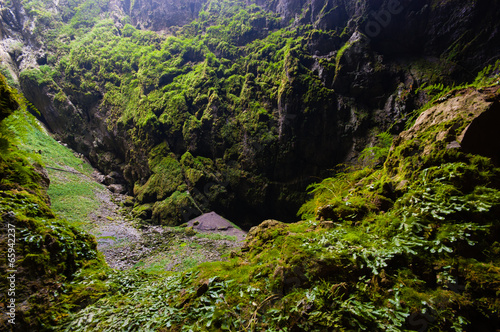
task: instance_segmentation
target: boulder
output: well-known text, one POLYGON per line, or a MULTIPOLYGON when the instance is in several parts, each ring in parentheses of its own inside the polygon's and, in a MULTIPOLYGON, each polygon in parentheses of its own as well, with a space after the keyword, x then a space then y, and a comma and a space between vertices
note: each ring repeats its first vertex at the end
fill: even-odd
POLYGON ((392 172, 409 175, 414 172, 415 167, 429 167, 432 163, 433 158, 438 158, 443 152, 452 150, 459 152, 481 155, 489 158, 498 165, 500 161, 500 133, 496 127, 500 120, 500 87, 496 86, 481 90, 470 88, 463 90, 456 90, 438 100, 438 103, 421 113, 411 128, 403 132, 395 139, 389 156, 385 164, 392 172), (412 156, 412 166, 403 160, 412 156))
POLYGON ((108 186, 108 189, 112 192, 118 194, 124 194, 126 191, 126 187, 120 184, 112 184, 108 186))

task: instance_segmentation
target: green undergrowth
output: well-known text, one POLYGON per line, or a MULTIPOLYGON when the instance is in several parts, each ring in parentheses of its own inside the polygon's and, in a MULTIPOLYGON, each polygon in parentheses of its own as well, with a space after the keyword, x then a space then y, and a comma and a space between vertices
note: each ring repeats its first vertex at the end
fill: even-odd
POLYGON ((225 240, 236 241, 237 239, 237 237, 232 235, 228 235, 217 233, 196 233, 195 236, 201 238, 205 238, 213 240, 225 240))
POLYGON ((105 263, 97 251, 95 239, 79 230, 63 219, 57 217, 50 205, 47 189, 49 181, 42 167, 43 161, 39 154, 23 149, 23 142, 32 132, 32 124, 28 119, 26 108, 28 104, 21 95, 7 85, 5 79, 0 75, 1 104, 2 114, 0 121, 0 215, 2 219, 0 241, 2 251, 0 273, 3 280, 15 274, 15 291, 9 293, 4 287, 8 285, 2 281, 2 302, 7 304, 11 297, 16 300, 15 325, 8 323, 7 308, 3 307, 1 311, 0 326, 2 330, 44 330, 57 323, 63 313, 75 308, 97 295, 85 292, 76 295, 70 285, 76 271, 85 271, 89 268, 105 268, 105 263))
POLYGON ((152 236, 146 245, 152 249, 134 265, 134 269, 142 270, 148 273, 162 273, 166 271, 185 271, 193 268, 204 262, 213 261, 225 260, 233 248, 237 246, 237 237, 218 233, 205 233, 197 232, 189 233, 189 228, 179 227, 167 227, 161 235, 152 236))
MULTIPOLYGON (((71 331, 119 330, 214 331, 326 331, 475 330, 499 325, 499 230, 500 200, 499 169, 488 158, 470 155, 429 142, 431 134, 388 149, 389 135, 379 135, 380 144, 364 155, 376 161, 365 169, 348 169, 309 188, 312 197, 299 211, 303 220, 292 225, 270 220, 249 232, 247 245, 226 261, 197 265, 193 256, 183 267, 192 269, 182 273, 163 273, 161 267, 171 258, 122 273, 105 268, 93 246, 86 251, 76 230, 67 225, 48 222, 55 218, 37 181, 43 177, 29 165, 47 155, 42 145, 42 156, 15 150, 6 131, 0 137, 2 152, 2 206, 17 211, 23 219, 40 221, 25 238, 30 245, 29 268, 45 267, 39 275, 56 275, 62 287, 44 287, 52 292, 34 299, 40 305, 27 314, 27 325, 71 331), (421 156, 418 147, 432 147, 421 156), (80 246, 68 246, 74 238, 80 246)), ((294 125, 321 114, 334 102, 334 91, 323 84, 317 73, 309 71, 315 60, 308 49, 323 36, 339 47, 329 60, 319 61, 337 80, 343 56, 351 46, 344 33, 319 31, 311 26, 285 28, 279 17, 242 1, 207 1, 199 18, 170 37, 134 28, 126 18, 118 24, 104 14, 108 1, 73 2, 64 12, 46 10, 41 0, 25 5, 28 12, 44 23, 40 28, 51 54, 46 65, 23 72, 21 78, 52 89, 61 104, 69 94, 82 110, 97 106, 106 116, 109 130, 126 133, 131 142, 124 175, 133 186, 138 199, 134 215, 165 225, 180 224, 193 206, 196 213, 207 211, 210 203, 231 204, 227 190, 242 187, 265 188, 265 174, 258 176, 244 169, 260 157, 274 155, 280 140, 289 140, 294 147, 294 125), (295 118, 286 112, 286 105, 300 105, 304 113, 295 118), (137 177, 135 164, 148 168, 148 177, 137 177)), ((440 84, 421 88, 431 100, 415 116, 466 88, 479 88, 498 83, 498 66, 487 68, 473 85, 450 88, 440 84)), ((66 188, 56 180, 60 193, 73 193, 78 202, 68 201, 65 206, 80 203, 93 208, 79 193, 91 191, 85 185, 66 188)), ((267 199, 264 191, 248 190, 241 195, 255 210, 267 199)), ((74 169, 88 175, 75 160, 74 169)), ((62 157, 53 152, 55 166, 62 157)))
POLYGON ((93 179, 79 175, 65 173, 61 174, 61 171, 48 170, 49 175, 51 179, 51 184, 49 188, 48 193, 51 198, 53 211, 63 218, 69 221, 73 225, 88 230, 91 225, 89 225, 90 220, 89 215, 96 212, 101 203, 95 197, 97 193, 106 190, 101 184, 96 183, 93 179))
MULTIPOLYGON (((428 147, 426 163, 422 163, 410 153, 397 154, 397 145, 388 150, 382 136, 380 151, 375 151, 378 159, 386 155, 385 164, 375 163, 365 168, 346 168, 335 176, 310 187, 311 198, 300 210, 302 221, 289 225, 270 219, 249 231, 244 248, 230 255, 227 261, 200 264, 183 273, 158 274, 135 272, 115 272, 107 274, 108 290, 112 290, 118 280, 123 280, 120 290, 69 316, 61 327, 68 331, 84 331, 129 328, 132 332, 144 329, 172 331, 396 331, 425 329, 431 331, 493 330, 499 324, 500 264, 500 169, 489 158, 435 146, 433 140, 421 141, 422 148, 428 147), (393 168, 394 160, 405 164, 405 168, 393 168)), ((430 126, 421 137, 433 137, 428 132, 440 130, 440 126, 430 126)))

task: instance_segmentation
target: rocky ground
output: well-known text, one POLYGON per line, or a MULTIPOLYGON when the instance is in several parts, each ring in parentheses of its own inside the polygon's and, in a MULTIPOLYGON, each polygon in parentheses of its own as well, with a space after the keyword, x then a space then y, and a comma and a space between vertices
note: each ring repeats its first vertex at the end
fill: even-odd
MULTIPOLYGON (((222 260, 223 256, 240 247, 246 233, 238 229, 214 212, 199 217, 204 221, 198 225, 206 225, 209 220, 213 227, 194 227, 194 232, 189 228, 169 227, 142 224, 133 218, 126 208, 120 207, 127 196, 114 193, 108 190, 95 191, 95 197, 100 203, 99 209, 89 215, 90 223, 89 232, 95 236, 98 243, 98 248, 104 255, 110 267, 118 269, 126 269, 134 267, 148 269, 173 271, 188 268, 202 262, 222 260)), ((196 218, 189 222, 195 223, 196 218)))
MULTIPOLYGON (((214 212, 207 213, 186 223, 183 227, 167 227, 147 224, 133 217, 129 208, 125 208, 123 203, 130 197, 114 192, 108 188, 102 187, 94 190, 91 199, 98 202, 98 207, 88 214, 85 223, 80 227, 96 237, 98 245, 98 250, 103 253, 109 266, 120 270, 134 268, 158 271, 176 271, 188 269, 200 263, 221 260, 232 251, 242 246, 246 233, 238 229, 231 223, 214 212)), ((51 168, 50 177, 54 180, 75 181, 64 175, 71 173, 78 175, 79 181, 93 181, 102 182, 102 176, 94 171, 93 179, 66 165, 59 168, 51 168)))

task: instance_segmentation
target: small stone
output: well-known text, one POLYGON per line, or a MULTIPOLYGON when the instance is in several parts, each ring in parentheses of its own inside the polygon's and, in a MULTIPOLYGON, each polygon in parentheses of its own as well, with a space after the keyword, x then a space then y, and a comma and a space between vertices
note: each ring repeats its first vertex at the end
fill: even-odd
POLYGON ((402 181, 398 183, 396 187, 396 191, 401 191, 405 189, 408 185, 408 180, 402 180, 402 181))
POLYGON ((326 221, 321 221, 320 225, 318 225, 322 228, 327 229, 331 229, 335 228, 336 225, 335 224, 333 221, 325 220, 326 221))
POLYGON ((108 175, 104 177, 104 184, 108 185, 112 185, 116 183, 115 179, 112 177, 108 175))
POLYGON ((111 192, 119 194, 122 194, 126 192, 126 190, 124 186, 119 184, 112 184, 108 186, 108 188, 111 192))
POLYGON ((454 141, 450 143, 446 146, 446 149, 460 149, 461 147, 460 143, 456 141, 454 141))
POLYGON ((196 295, 196 297, 200 297, 201 296, 207 291, 209 287, 208 286, 208 281, 204 281, 197 290, 196 295))

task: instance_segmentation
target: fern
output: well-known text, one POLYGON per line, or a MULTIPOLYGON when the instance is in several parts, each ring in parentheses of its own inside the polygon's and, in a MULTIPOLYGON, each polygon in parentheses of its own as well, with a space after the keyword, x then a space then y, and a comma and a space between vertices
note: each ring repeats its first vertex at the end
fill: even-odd
POLYGON ((453 85, 451 86, 446 86, 442 83, 426 86, 425 82, 420 88, 415 91, 415 95, 422 91, 425 91, 430 100, 423 106, 419 109, 415 110, 410 116, 407 121, 405 127, 406 130, 410 128, 421 113, 431 107, 437 102, 442 102, 446 100, 451 93, 460 90, 470 88, 480 89, 500 84, 500 60, 497 60, 495 64, 487 66, 480 72, 478 74, 473 82, 464 84, 457 86, 453 85))
POLYGON ((382 164, 384 160, 385 160, 389 153, 390 148, 392 144, 393 138, 391 134, 387 132, 383 132, 377 135, 378 141, 375 146, 365 148, 361 153, 358 160, 364 162, 368 164, 372 167, 382 164))

